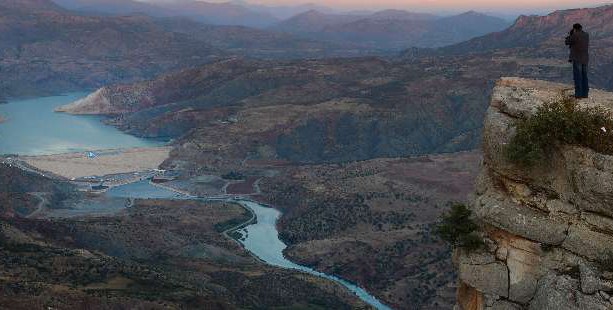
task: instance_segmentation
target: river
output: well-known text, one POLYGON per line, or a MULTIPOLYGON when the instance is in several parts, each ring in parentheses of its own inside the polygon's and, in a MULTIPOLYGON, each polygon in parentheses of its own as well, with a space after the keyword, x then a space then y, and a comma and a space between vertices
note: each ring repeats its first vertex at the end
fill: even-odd
MULTIPOLYGON (((0 106, 0 114, 8 119, 0 125, 0 154, 43 155, 114 148, 127 148, 159 145, 159 142, 133 137, 101 122, 102 117, 86 116, 77 116, 54 112, 55 108, 83 97, 86 93, 73 93, 67 95, 15 101, 0 106)), ((240 241, 247 250, 267 264, 282 268, 297 270, 336 282, 344 286, 365 302, 380 310, 391 309, 363 289, 345 280, 293 263, 284 257, 283 252, 287 246, 280 240, 276 224, 281 215, 280 211, 249 200, 224 199, 241 204, 255 214, 258 221, 239 230, 244 237, 240 241)), ((114 212, 127 206, 126 199, 195 199, 208 201, 220 199, 184 195, 152 185, 147 180, 111 188, 105 195, 108 199, 98 204, 121 204, 110 209, 114 212)), ((85 215, 89 212, 102 214, 110 208, 103 205, 98 210, 90 204, 77 210, 65 211, 57 216, 66 216, 85 215)))

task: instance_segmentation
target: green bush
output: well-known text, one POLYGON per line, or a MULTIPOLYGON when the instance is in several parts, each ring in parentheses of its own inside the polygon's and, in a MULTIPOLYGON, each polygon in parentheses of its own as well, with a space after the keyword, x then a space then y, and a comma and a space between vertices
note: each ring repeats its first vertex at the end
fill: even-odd
POLYGON ((555 149, 561 145, 577 145, 591 148, 600 153, 613 155, 613 117, 611 113, 601 108, 585 108, 579 107, 575 99, 563 96, 559 99, 541 106, 533 116, 522 120, 517 124, 516 133, 506 148, 506 155, 510 161, 527 166, 534 166, 544 162, 551 157, 555 149))
POLYGON ((223 179, 228 180, 244 180, 245 178, 245 177, 242 173, 234 171, 232 171, 228 173, 221 176, 223 179))
POLYGON ((464 248, 470 251, 479 249, 483 247, 484 243, 481 237, 477 233, 478 226, 471 218, 471 212, 464 204, 454 204, 451 209, 450 212, 443 215, 441 223, 437 227, 436 232, 439 237, 450 244, 454 247, 459 247, 464 248))

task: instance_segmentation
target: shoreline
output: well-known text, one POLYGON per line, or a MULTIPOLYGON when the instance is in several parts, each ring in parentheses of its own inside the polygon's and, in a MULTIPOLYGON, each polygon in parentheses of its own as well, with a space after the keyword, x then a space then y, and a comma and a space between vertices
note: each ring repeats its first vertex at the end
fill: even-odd
POLYGON ((93 157, 86 156, 86 152, 75 152, 52 155, 30 156, 19 156, 17 159, 38 170, 52 173, 70 180, 89 177, 101 177, 125 174, 137 174, 144 171, 152 171, 157 169, 168 157, 172 147, 166 146, 160 147, 137 148, 119 149, 112 149, 92 151, 93 157))

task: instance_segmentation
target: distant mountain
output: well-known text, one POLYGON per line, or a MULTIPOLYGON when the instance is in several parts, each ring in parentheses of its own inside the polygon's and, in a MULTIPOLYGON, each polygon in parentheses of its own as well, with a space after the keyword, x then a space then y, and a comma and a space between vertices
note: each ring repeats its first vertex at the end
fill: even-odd
POLYGON ((323 13, 316 10, 311 10, 290 18, 275 25, 271 29, 276 31, 303 35, 310 34, 314 34, 322 31, 329 26, 347 24, 365 18, 361 15, 335 14, 323 13))
POLYGON ((278 22, 278 19, 271 14, 264 12, 257 12, 247 7, 234 3, 229 2, 221 3, 212 3, 200 1, 183 1, 181 2, 159 5, 182 16, 186 16, 198 21, 209 24, 220 25, 240 25, 254 27, 266 27, 278 22))
POLYGON ((33 11, 43 11, 50 10, 54 11, 61 10, 61 8, 52 2, 45 0, 0 0, 0 8, 9 10, 13 10, 26 11, 26 10, 33 11))
POLYGON ((143 14, 155 17, 176 17, 178 16, 187 17, 200 22, 216 25, 240 25, 254 27, 266 27, 278 22, 278 19, 271 14, 266 12, 259 12, 242 5, 230 2, 220 3, 212 3, 192 0, 165 2, 144 2, 129 0, 53 0, 58 4, 66 8, 82 12, 115 15, 122 15, 143 14))
POLYGON ((556 50, 566 52, 563 44, 564 38, 568 33, 574 23, 582 23, 586 31, 590 32, 592 41, 597 43, 597 47, 604 47, 613 46, 613 5, 601 6, 603 7, 584 9, 576 9, 556 11, 546 16, 520 16, 511 27, 503 31, 487 35, 441 49, 442 52, 453 53, 484 52, 498 49, 519 48, 552 48, 556 50))
POLYGON ((99 13, 111 15, 124 15, 143 14, 158 17, 165 17, 173 15, 168 10, 160 7, 143 2, 128 0, 52 0, 57 4, 65 8, 81 12, 92 13, 99 13))
POLYGON ((270 28, 277 31, 290 33, 314 39, 338 42, 353 43, 364 47, 396 50, 400 50, 410 47, 438 47, 456 43, 488 33, 502 30, 510 24, 502 19, 474 12, 469 12, 451 17, 440 17, 428 14, 415 13, 399 10, 385 10, 368 15, 328 14, 315 11, 310 11, 293 17, 270 28))
POLYGON ((303 13, 313 10, 326 13, 333 14, 337 12, 337 10, 324 6, 311 3, 297 5, 279 6, 271 6, 261 5, 249 3, 245 1, 236 0, 231 3, 239 4, 252 10, 257 12, 266 13, 274 16, 280 20, 284 20, 303 13))
POLYGON ((436 15, 424 13, 418 13, 401 10, 397 10, 389 9, 391 10, 378 11, 369 16, 369 19, 379 19, 388 20, 392 19, 401 20, 433 20, 438 18, 436 15))
POLYGON ((87 89, 113 83, 139 80, 152 77, 163 72, 206 63, 219 58, 241 55, 271 58, 316 57, 353 55, 353 48, 301 39, 288 35, 235 26, 211 26, 187 20, 173 19, 156 19, 141 15, 129 16, 93 16, 78 14, 59 7, 49 0, 0 0, 0 93, 4 97, 29 96, 87 89))
MULTIPOLYGON (((484 54, 480 57, 494 57, 508 59, 516 59, 520 58, 533 59, 532 62, 540 63, 544 66, 548 64, 547 59, 556 59, 564 63, 568 56, 569 50, 564 44, 564 40, 574 23, 581 23, 586 31, 590 33, 591 43, 591 83, 609 89, 613 89, 613 39, 613 5, 608 5, 595 8, 563 10, 554 12, 545 16, 520 16, 511 27, 503 31, 486 35, 472 39, 468 41, 434 50, 417 52, 430 56, 438 55, 442 56, 474 54, 484 54)), ((407 57, 416 51, 407 51, 407 57)))

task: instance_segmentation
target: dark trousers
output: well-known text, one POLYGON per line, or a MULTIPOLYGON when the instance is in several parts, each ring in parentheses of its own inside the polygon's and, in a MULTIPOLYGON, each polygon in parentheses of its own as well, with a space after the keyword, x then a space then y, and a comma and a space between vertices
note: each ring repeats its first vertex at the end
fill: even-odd
POLYGON ((589 90, 588 77, 588 65, 579 63, 573 60, 573 74, 575 86, 575 97, 588 97, 589 90))

